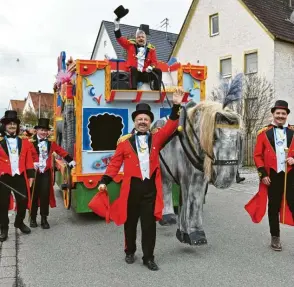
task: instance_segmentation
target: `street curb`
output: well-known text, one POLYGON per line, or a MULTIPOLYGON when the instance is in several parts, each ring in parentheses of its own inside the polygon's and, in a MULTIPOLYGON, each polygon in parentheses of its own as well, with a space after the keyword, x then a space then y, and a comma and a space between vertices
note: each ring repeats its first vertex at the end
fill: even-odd
MULTIPOLYGON (((17 283, 17 231, 15 228, 13 223, 9 223, 9 229, 8 238, 5 242, 1 242, 0 245, 0 286, 6 287, 13 286, 18 286, 17 283)), ((14 215, 10 215, 10 222, 14 222, 14 215)))

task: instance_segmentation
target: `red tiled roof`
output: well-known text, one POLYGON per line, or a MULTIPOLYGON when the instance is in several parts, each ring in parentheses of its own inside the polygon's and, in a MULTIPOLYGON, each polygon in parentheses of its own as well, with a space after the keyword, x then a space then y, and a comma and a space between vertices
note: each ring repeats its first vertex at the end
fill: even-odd
POLYGON ((10 100, 11 109, 16 111, 18 112, 22 112, 25 105, 25 100, 10 100))
POLYGON ((39 98, 40 100, 40 105, 42 110, 49 110, 53 109, 54 99, 53 94, 51 93, 43 93, 33 92, 29 92, 29 96, 31 97, 33 104, 35 110, 38 110, 39 106, 39 98))

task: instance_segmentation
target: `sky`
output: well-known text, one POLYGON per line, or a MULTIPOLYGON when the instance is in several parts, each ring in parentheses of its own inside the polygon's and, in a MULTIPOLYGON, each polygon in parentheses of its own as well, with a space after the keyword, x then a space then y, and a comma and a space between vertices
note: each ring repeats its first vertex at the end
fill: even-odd
POLYGON ((103 20, 113 21, 115 17, 114 11, 120 4, 129 9, 129 14, 122 19, 121 23, 138 26, 142 24, 149 24, 150 28, 161 30, 160 23, 164 18, 169 18, 168 32, 179 33, 184 20, 193 0, 110 0, 106 1, 98 0, 88 0, 84 1, 70 0, 16 0, 12 1, 0 0, 0 118, 8 107, 10 99, 23 99, 27 96, 29 91, 35 92, 39 90, 51 93, 57 72, 57 58, 62 50, 67 53, 67 59, 71 56, 75 59, 90 59, 100 25, 103 20))

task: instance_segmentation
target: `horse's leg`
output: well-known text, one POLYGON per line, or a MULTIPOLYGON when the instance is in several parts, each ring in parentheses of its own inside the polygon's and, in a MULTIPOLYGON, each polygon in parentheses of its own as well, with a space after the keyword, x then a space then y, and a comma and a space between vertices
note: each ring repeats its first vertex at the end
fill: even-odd
POLYGON ((167 226, 172 225, 177 223, 176 217, 174 211, 173 203, 172 188, 172 183, 168 178, 167 176, 163 176, 162 179, 163 195, 164 203, 163 216, 161 221, 159 221, 159 224, 163 226, 167 226))
POLYGON ((204 179, 202 174, 197 173, 188 181, 182 186, 182 190, 183 204, 181 210, 180 220, 179 225, 179 229, 177 232, 177 238, 182 242, 187 243, 191 245, 200 245, 207 244, 206 236, 202 226, 203 218, 203 205, 205 193, 207 187, 207 183, 204 179))
POLYGON ((178 228, 176 234, 177 239, 181 242, 184 243, 188 243, 189 240, 187 235, 187 219, 186 215, 187 205, 187 199, 188 195, 187 188, 187 183, 189 180, 185 173, 181 179, 181 180, 180 203, 178 209, 178 228))

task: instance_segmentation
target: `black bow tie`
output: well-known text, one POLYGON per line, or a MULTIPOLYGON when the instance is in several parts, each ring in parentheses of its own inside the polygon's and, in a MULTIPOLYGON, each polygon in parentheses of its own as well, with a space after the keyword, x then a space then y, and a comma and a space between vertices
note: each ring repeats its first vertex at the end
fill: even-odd
POLYGON ((136 134, 139 136, 143 135, 147 135, 149 133, 145 132, 137 132, 136 134))
POLYGON ((284 129, 284 127, 282 126, 273 126, 276 128, 280 129, 284 129))
POLYGON ((49 140, 45 139, 40 139, 39 142, 43 142, 43 141, 47 142, 49 140))
POLYGON ((12 138, 14 139, 18 136, 14 135, 6 135, 7 138, 12 138))

